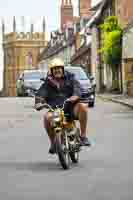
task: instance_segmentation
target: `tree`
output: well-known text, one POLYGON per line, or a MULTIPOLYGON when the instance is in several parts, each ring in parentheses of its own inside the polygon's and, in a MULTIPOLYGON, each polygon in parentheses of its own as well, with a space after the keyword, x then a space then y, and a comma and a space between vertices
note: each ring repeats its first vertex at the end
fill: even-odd
POLYGON ((121 61, 122 53, 122 32, 123 32, 121 27, 119 26, 117 17, 115 16, 111 16, 107 17, 102 25, 100 25, 101 30, 103 38, 103 44, 101 49, 100 50, 101 53, 103 53, 103 56, 104 62, 110 66, 112 70, 112 89, 118 89, 119 87, 119 80, 118 76, 119 72, 119 66, 121 61))

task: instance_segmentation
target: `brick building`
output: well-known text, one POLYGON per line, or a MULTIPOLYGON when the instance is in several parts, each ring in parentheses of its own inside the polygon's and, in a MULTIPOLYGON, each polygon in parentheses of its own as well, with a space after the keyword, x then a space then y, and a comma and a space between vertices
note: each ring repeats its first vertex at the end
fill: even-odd
POLYGON ((132 19, 133 21, 133 1, 131 0, 115 0, 116 14, 117 15, 120 22, 123 26, 126 26, 132 19))

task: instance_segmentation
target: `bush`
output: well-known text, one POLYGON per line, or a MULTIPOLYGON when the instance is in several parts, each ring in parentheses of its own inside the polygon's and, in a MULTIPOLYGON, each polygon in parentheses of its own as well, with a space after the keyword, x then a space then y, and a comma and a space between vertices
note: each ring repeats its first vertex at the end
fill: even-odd
POLYGON ((122 53, 122 30, 118 23, 117 17, 115 16, 110 16, 106 19, 105 19, 104 23, 100 26, 103 38, 103 42, 102 47, 100 50, 101 53, 103 53, 103 58, 105 63, 109 65, 112 69, 112 75, 113 75, 112 79, 114 87, 118 86, 118 67, 121 61, 122 53))

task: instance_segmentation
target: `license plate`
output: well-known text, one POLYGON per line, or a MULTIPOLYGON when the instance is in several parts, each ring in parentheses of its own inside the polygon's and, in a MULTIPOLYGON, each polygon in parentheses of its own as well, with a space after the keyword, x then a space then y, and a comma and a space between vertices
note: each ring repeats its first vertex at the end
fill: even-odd
POLYGON ((88 98, 89 96, 88 92, 87 94, 82 94, 82 98, 88 98))

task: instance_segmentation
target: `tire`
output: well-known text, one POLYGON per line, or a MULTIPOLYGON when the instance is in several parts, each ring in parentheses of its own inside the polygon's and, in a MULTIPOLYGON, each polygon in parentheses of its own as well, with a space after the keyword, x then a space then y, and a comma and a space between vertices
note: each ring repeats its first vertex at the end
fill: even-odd
MULTIPOLYGON (((79 151, 75 152, 72 152, 72 150, 69 154, 71 159, 73 163, 78 163, 79 161, 79 151)), ((79 140, 80 134, 80 130, 81 129, 77 128, 77 135, 76 139, 79 144, 80 140, 80 138, 79 140)))
POLYGON ((58 156, 60 163, 64 170, 66 170, 70 168, 70 161, 69 152, 64 152, 63 148, 62 150, 61 138, 60 140, 60 135, 57 135, 56 138, 56 152, 58 156))
POLYGON ((70 152, 70 157, 73 163, 78 163, 79 161, 79 152, 70 152))
POLYGON ((89 102, 88 106, 90 107, 94 107, 95 102, 89 102))
POLYGON ((23 97, 24 95, 22 89, 21 91, 17 90, 17 96, 19 97, 23 97))
POLYGON ((22 94, 18 93, 17 92, 17 97, 22 97, 22 94))

